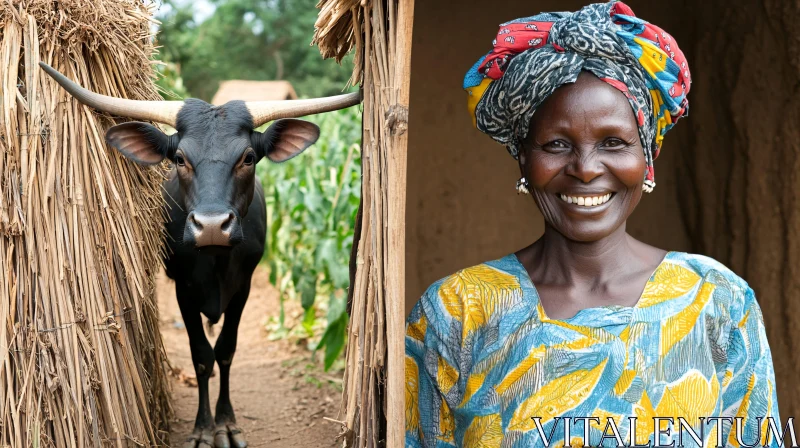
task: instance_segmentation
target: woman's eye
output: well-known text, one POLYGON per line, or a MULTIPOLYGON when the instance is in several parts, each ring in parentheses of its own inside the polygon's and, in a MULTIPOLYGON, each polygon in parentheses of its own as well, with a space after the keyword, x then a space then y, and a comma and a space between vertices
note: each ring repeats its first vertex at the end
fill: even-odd
POLYGON ((621 139, 615 138, 611 138, 606 140, 603 144, 604 147, 609 148, 618 148, 622 147, 626 145, 626 142, 622 141, 621 139))
POLYGON ((248 153, 242 162, 246 165, 252 165, 255 161, 255 157, 252 153, 248 153))
POLYGON ((543 146, 545 150, 558 151, 570 148, 569 147, 569 145, 565 142, 560 140, 556 140, 548 143, 543 146))
POLYGON ((183 156, 181 155, 176 155, 175 160, 176 164, 179 166, 185 166, 185 160, 183 156))

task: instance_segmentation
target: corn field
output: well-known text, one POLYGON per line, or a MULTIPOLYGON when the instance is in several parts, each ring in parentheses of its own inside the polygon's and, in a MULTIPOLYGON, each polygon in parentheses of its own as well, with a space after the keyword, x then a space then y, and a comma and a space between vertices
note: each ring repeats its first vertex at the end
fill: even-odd
POLYGON ((270 268, 271 283, 280 288, 281 300, 280 329, 286 332, 283 300, 300 300, 305 312, 301 328, 311 338, 319 312, 327 310, 325 329, 315 349, 324 351, 325 369, 329 369, 344 347, 348 318, 346 310, 347 290, 349 283, 349 261, 353 237, 353 228, 361 194, 361 119, 358 107, 305 118, 320 125, 321 135, 318 141, 301 155, 278 166, 267 162, 259 163, 258 172, 267 196, 268 218, 267 249, 263 258, 270 268))

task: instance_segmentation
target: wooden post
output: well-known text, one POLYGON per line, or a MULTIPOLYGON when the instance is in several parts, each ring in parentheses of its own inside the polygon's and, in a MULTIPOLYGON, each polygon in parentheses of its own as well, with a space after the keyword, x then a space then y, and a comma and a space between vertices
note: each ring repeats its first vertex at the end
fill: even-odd
POLYGON ((405 431, 404 343, 405 251, 405 215, 410 69, 414 0, 322 0, 318 5, 320 12, 314 41, 326 57, 343 58, 350 49, 356 48, 353 81, 363 85, 362 199, 354 242, 354 258, 351 262, 350 316, 342 401, 342 431, 340 436, 346 448, 403 447, 405 431))
POLYGON ((410 84, 410 70, 414 5, 414 0, 399 0, 395 34, 396 38, 393 82, 397 93, 395 101, 389 108, 388 124, 391 137, 388 158, 388 267, 386 282, 387 300, 386 309, 388 361, 387 394, 387 447, 403 447, 405 431, 404 343, 405 289, 405 218, 407 151, 408 134, 407 130, 410 84))

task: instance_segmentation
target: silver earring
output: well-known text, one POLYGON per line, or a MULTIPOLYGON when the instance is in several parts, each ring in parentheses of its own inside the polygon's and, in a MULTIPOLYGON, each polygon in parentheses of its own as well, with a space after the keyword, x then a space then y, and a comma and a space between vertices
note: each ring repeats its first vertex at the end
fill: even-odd
POLYGON ((529 191, 527 187, 528 186, 527 181, 524 176, 517 181, 516 185, 516 189, 518 194, 529 194, 529 191))

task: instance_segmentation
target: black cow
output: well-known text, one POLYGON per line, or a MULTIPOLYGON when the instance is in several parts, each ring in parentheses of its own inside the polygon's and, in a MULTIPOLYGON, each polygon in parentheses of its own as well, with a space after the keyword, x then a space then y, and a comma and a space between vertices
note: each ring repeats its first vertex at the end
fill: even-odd
POLYGON ((229 395, 229 375, 236 344, 239 321, 249 293, 251 276, 263 253, 266 231, 266 213, 263 188, 255 175, 255 166, 264 156, 275 162, 282 162, 296 156, 318 139, 319 129, 315 124, 291 118, 349 107, 360 102, 360 94, 342 95, 323 99, 269 102, 251 102, 233 101, 217 107, 196 99, 181 101, 136 101, 103 96, 86 90, 46 64, 40 63, 43 69, 82 104, 120 116, 168 124, 177 128, 177 133, 168 136, 152 125, 140 122, 128 122, 110 128, 106 134, 106 142, 131 160, 143 164, 156 164, 167 158, 175 165, 162 188, 170 220, 166 224, 169 249, 164 261, 167 275, 175 281, 176 295, 187 331, 199 389, 199 405, 193 433, 184 446, 189 448, 244 447, 248 444, 237 426, 229 395), (207 384, 215 362, 219 362, 220 390, 215 413, 212 417, 207 384), (213 323, 218 322, 224 312, 226 317, 214 348, 206 339, 201 320, 201 313, 213 323), (264 133, 254 131, 258 126, 279 117, 264 133))

